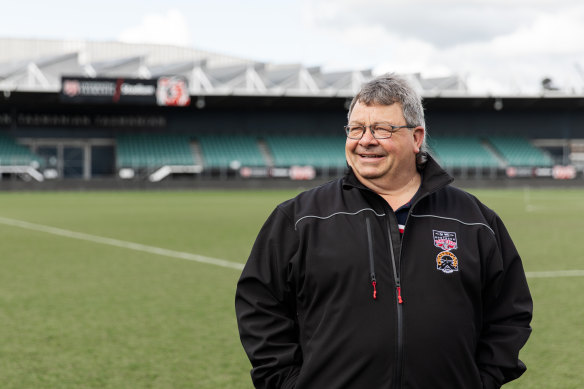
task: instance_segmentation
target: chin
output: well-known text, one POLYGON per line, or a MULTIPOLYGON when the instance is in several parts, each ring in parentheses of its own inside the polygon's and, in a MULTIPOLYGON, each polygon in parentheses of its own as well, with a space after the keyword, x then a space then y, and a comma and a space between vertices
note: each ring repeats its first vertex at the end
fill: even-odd
POLYGON ((375 179, 379 178, 383 176, 383 173, 379 171, 373 171, 369 169, 353 169, 355 173, 363 178, 368 179, 375 179))

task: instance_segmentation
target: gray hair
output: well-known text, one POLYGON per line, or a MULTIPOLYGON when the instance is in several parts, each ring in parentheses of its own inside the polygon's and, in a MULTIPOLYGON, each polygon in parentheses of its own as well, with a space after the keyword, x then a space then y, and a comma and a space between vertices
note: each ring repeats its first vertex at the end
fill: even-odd
MULTIPOLYGON (((391 105, 398 102, 401 105, 404 117, 408 126, 420 126, 426 129, 424 115, 424 111, 421 97, 411 85, 408 80, 400 76, 391 73, 377 77, 363 85, 351 102, 348 114, 349 119, 356 102, 368 105, 376 104, 383 105, 391 105)), ((416 157, 417 166, 422 166, 427 160, 427 152, 426 135, 420 150, 416 157)))

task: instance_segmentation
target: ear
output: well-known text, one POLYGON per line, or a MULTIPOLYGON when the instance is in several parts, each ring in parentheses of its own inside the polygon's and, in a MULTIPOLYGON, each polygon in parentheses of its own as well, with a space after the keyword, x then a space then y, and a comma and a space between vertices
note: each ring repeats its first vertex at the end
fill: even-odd
POLYGON ((420 126, 413 128, 412 134, 413 132, 414 142, 414 149, 415 155, 419 153, 424 140, 425 135, 425 131, 424 127, 420 126))

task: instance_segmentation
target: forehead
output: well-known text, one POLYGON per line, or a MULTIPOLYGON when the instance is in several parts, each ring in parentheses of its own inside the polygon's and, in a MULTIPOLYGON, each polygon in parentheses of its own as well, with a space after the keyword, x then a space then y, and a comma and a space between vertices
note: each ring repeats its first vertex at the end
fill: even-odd
POLYGON ((401 124, 405 121, 401 104, 399 103, 395 103, 390 105, 372 104, 364 104, 360 102, 357 102, 354 107, 349 118, 349 122, 354 122, 365 123, 369 122, 373 123, 378 122, 388 122, 394 124, 401 124))

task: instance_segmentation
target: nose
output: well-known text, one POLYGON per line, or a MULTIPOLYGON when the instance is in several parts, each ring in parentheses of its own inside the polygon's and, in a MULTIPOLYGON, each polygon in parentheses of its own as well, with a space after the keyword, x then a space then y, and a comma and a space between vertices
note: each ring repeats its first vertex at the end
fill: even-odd
POLYGON ((365 126, 365 131, 362 137, 358 142, 362 145, 366 145, 376 143, 378 143, 378 141, 373 135, 372 129, 371 126, 365 126))

